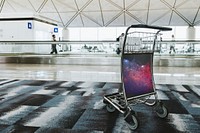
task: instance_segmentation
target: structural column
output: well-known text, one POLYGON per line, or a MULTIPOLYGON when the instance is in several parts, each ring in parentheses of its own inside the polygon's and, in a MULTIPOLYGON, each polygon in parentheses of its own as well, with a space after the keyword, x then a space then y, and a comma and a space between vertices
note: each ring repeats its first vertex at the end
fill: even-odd
POLYGON ((189 26, 186 31, 186 39, 189 40, 195 40, 195 36, 196 32, 195 27, 191 26, 189 26))
POLYGON ((65 40, 69 40, 69 30, 67 28, 63 28, 62 33, 62 40, 67 41, 65 40))
MULTIPOLYGON (((68 41, 69 39, 69 30, 67 28, 63 28, 62 33, 62 40, 64 41, 68 41)), ((62 50, 63 52, 67 51, 71 51, 71 45, 67 44, 63 44, 62 46, 62 50)))

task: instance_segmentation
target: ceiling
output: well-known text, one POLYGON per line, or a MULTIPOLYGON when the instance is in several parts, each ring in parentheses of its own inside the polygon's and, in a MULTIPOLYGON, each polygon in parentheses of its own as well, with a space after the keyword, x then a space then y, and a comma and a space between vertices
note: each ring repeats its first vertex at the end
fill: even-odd
POLYGON ((134 24, 139 24, 139 23, 152 25, 169 26, 200 26, 200 0, 0 0, 0 16, 12 15, 19 14, 28 14, 32 15, 37 18, 41 18, 47 21, 52 21, 63 27, 99 27, 128 26, 134 24))

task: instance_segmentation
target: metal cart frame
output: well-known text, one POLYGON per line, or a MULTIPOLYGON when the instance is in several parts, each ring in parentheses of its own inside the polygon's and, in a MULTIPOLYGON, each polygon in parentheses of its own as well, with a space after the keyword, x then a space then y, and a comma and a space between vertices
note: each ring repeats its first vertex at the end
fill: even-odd
POLYGON ((140 24, 138 25, 132 25, 126 29, 122 48, 121 63, 121 74, 122 88, 116 93, 105 95, 103 100, 106 105, 107 112, 114 112, 116 109, 124 115, 124 119, 130 129, 133 130, 137 129, 139 125, 138 119, 135 112, 131 107, 131 106, 139 103, 143 103, 150 106, 154 106, 155 111, 159 118, 166 118, 168 115, 168 110, 158 98, 156 91, 155 86, 153 75, 153 59, 157 37, 160 33, 160 31, 169 31, 173 29, 166 27, 153 26, 140 24), (154 30, 149 32, 143 31, 141 33, 140 29, 149 30, 154 30), (135 32, 129 32, 133 29, 137 29, 135 32), (138 71, 142 71, 142 73, 137 74, 138 71), (146 74, 148 76, 142 76, 146 74), (154 100, 151 100, 153 96, 154 100))

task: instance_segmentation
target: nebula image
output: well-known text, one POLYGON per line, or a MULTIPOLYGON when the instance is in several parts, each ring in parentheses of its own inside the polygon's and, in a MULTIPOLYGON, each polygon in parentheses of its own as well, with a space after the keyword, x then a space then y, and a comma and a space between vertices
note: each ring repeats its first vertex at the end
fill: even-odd
POLYGON ((152 62, 153 54, 151 53, 139 53, 135 54, 135 53, 133 54, 128 54, 123 56, 122 63, 122 74, 125 92, 127 98, 138 96, 150 93, 154 91, 153 84, 152 75, 152 62))

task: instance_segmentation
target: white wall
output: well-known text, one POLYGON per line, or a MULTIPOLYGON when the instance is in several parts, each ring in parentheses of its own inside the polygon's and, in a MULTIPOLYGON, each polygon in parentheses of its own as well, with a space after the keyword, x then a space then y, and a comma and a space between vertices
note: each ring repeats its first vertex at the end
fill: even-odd
POLYGON ((56 26, 45 23, 37 21, 34 21, 34 40, 37 41, 52 40, 52 36, 51 38, 52 34, 58 35, 57 34, 59 33, 54 33, 54 28, 58 26, 56 26))
POLYGON ((35 41, 40 40, 38 41, 45 40, 51 40, 51 35, 53 34, 57 34, 59 33, 54 33, 54 28, 58 26, 55 26, 45 23, 33 20, 18 20, 16 21, 0 21, 0 41, 35 41), (28 23, 31 23, 32 27, 30 30, 28 27, 28 23))
MULTIPOLYGON (((52 41, 52 34, 54 34, 56 35, 56 39, 59 40, 59 37, 62 31, 62 30, 59 29, 59 33, 54 33, 54 28, 58 28, 59 27, 49 24, 38 21, 32 20, 14 20, 12 21, 0 21, 0 41, 52 41), (30 22, 32 27, 29 30, 28 26, 28 22, 29 24, 30 22)), ((21 53, 19 52, 26 53, 50 53, 51 49, 51 44, 33 44, 29 45, 23 44, 17 44, 17 45, 13 43, 14 44, 6 44, 0 45, 0 52, 5 53, 21 53)))
POLYGON ((27 40, 33 40, 34 36, 34 30, 32 29, 28 29, 28 22, 32 24, 33 26, 33 21, 31 20, 29 21, 0 21, 0 40, 3 41, 10 41, 27 40))

